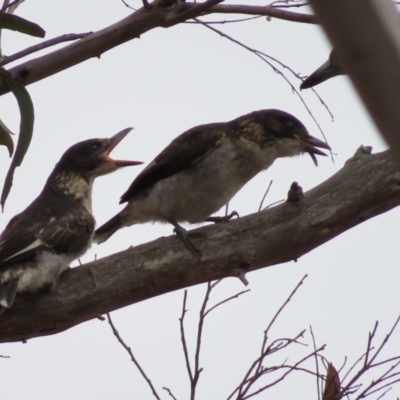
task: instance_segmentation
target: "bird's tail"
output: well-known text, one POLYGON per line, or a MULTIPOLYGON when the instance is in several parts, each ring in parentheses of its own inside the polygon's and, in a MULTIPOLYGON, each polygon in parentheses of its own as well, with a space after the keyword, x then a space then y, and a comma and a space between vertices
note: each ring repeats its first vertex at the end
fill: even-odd
POLYGON ((5 284, 0 285, 0 315, 7 309, 11 307, 13 304, 16 296, 18 284, 18 279, 15 279, 5 284))
POLYGON ((93 239, 93 242, 99 244, 105 242, 110 237, 118 230, 122 228, 124 226, 121 219, 120 214, 117 214, 104 224, 98 228, 95 232, 95 235, 93 239))

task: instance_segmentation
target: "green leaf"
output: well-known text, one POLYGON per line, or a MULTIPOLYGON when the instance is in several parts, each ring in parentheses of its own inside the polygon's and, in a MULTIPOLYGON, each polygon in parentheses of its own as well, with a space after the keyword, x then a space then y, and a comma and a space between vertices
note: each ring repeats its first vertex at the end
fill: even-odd
POLYGON ((13 175, 16 167, 20 166, 31 142, 33 132, 34 120, 34 110, 32 101, 30 96, 23 84, 13 80, 11 75, 4 69, 0 68, 0 77, 4 83, 15 96, 19 107, 21 116, 20 129, 17 145, 11 164, 6 176, 0 200, 1 207, 4 211, 4 205, 12 186, 13 180, 13 175))
POLYGON ((7 147, 11 158, 14 148, 14 144, 11 135, 13 134, 8 128, 2 121, 0 118, 0 145, 3 145, 7 147))
POLYGON ((6 13, 0 13, 0 29, 7 29, 27 34, 32 36, 44 38, 46 31, 38 25, 25 19, 18 16, 6 13))

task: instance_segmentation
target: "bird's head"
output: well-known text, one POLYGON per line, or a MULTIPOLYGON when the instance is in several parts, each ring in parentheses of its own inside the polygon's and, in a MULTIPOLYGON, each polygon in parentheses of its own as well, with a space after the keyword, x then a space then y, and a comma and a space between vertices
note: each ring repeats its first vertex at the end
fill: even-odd
POLYGON ((65 152, 56 166, 56 170, 72 171, 79 173, 88 178, 93 178, 113 172, 122 167, 142 164, 143 162, 123 160, 115 160, 110 157, 111 152, 132 129, 128 127, 110 138, 96 139, 92 139, 80 142, 72 146, 65 152))
POLYGON ((296 118, 290 114, 280 110, 270 109, 253 112, 250 115, 250 121, 254 121, 255 125, 263 128, 253 130, 257 136, 256 141, 263 147, 273 146, 278 157, 288 157, 303 153, 308 153, 311 157, 315 165, 318 165, 316 155, 326 156, 326 154, 317 148, 322 148, 330 150, 330 146, 324 142, 310 135, 304 125, 296 118))

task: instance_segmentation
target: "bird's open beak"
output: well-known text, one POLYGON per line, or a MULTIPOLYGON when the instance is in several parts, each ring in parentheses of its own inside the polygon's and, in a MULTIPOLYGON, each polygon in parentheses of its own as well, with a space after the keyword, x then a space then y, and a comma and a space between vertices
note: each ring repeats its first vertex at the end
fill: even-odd
POLYGON ((122 140, 133 128, 126 128, 115 135, 108 139, 109 140, 109 144, 106 149, 103 155, 104 159, 109 162, 113 164, 118 168, 128 166, 133 166, 142 164, 143 162, 136 161, 122 160, 115 160, 113 159, 109 156, 111 152, 122 140))
POLYGON ((327 156, 328 155, 318 149, 318 147, 323 148, 329 150, 331 150, 330 146, 326 143, 310 135, 304 136, 300 136, 296 135, 299 140, 300 140, 303 150, 308 153, 311 157, 315 165, 318 166, 317 157, 316 159, 315 155, 327 156))

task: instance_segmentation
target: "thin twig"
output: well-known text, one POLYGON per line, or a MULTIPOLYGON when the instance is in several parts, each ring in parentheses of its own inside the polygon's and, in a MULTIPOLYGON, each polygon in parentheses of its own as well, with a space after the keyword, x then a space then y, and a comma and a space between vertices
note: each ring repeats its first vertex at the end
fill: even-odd
MULTIPOLYGON (((264 16, 255 16, 246 18, 231 20, 213 21, 207 21, 207 24, 223 24, 221 25, 232 23, 245 22, 252 21, 252 20, 261 18, 264 16)), ((198 22, 194 21, 186 21, 183 23, 188 24, 198 24, 198 22)))
MULTIPOLYGON (((319 367, 318 358, 316 354, 315 356, 316 369, 317 383, 317 388, 318 400, 321 400, 319 382, 319 367)), ((311 324, 310 327, 310 331, 312 339, 314 351, 316 351, 316 343, 314 335, 311 324)))
POLYGON ((121 0, 124 5, 128 8, 134 10, 132 11, 136 11, 138 10, 134 8, 128 4, 125 0, 121 0))
POLYGON ((219 306, 229 301, 239 297, 241 295, 246 293, 250 291, 250 289, 249 289, 242 291, 216 304, 212 307, 206 311, 205 310, 204 317, 204 318, 212 311, 219 306))
POLYGON ((108 322, 111 327, 112 331, 114 335, 122 346, 123 346, 130 356, 132 361, 138 369, 144 379, 145 379, 149 386, 154 396, 157 400, 161 400, 156 391, 151 381, 147 376, 137 360, 136 359, 130 347, 126 345, 126 344, 121 337, 115 326, 112 321, 111 317, 109 313, 105 314, 107 315, 108 322))
POLYGON ((199 315, 199 319, 197 335, 195 355, 194 377, 192 382, 191 395, 191 400, 195 399, 196 386, 198 382, 202 368, 200 368, 200 358, 201 342, 204 323, 205 313, 210 294, 212 290, 221 280, 219 280, 213 285, 209 282, 207 283, 207 287, 202 306, 201 307, 199 315))
POLYGON ((308 276, 307 274, 303 276, 303 277, 293 290, 285 301, 282 305, 278 310, 270 322, 265 332, 268 333, 269 330, 273 324, 276 320, 279 315, 285 307, 291 300, 294 295, 303 283, 304 281, 308 276))
POLYGON ((268 186, 266 191, 263 196, 259 207, 258 212, 262 211, 261 210, 266 197, 268 194, 273 182, 273 180, 271 180, 268 186))
POLYGON ((162 389, 166 390, 170 396, 173 400, 177 400, 176 398, 172 393, 170 389, 166 387, 162 387, 162 389))
POLYGON ((5 56, 3 60, 0 62, 0 66, 3 66, 36 52, 63 42, 75 40, 80 39, 89 35, 94 32, 85 32, 87 33, 73 34, 65 34, 60 36, 27 48, 21 51, 9 56, 5 56))
POLYGON ((184 290, 184 295, 182 309, 181 317, 179 318, 180 328, 182 347, 183 348, 186 365, 190 381, 192 382, 193 380, 193 376, 190 364, 190 362, 188 353, 188 349, 185 335, 184 326, 184 317, 186 312, 187 290, 184 290))

